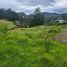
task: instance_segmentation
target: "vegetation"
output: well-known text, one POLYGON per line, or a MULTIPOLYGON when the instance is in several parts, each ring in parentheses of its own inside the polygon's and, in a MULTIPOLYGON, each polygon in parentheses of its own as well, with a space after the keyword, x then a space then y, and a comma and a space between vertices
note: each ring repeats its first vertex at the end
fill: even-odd
POLYGON ((67 21, 67 14, 66 13, 62 14, 52 13, 41 12, 41 10, 38 6, 34 11, 34 13, 29 15, 24 14, 26 13, 20 12, 18 13, 13 11, 10 9, 6 10, 4 9, 0 9, 0 19, 3 20, 3 19, 11 21, 17 25, 18 27, 22 28, 23 27, 28 28, 26 27, 31 27, 41 25, 55 25, 56 24, 58 19, 61 20, 59 19, 63 19, 67 21), (19 23, 16 23, 17 22, 19 23))
POLYGON ((45 24, 44 23, 44 16, 41 12, 40 8, 36 8, 34 12, 34 14, 31 24, 31 26, 36 26, 45 24))
POLYGON ((0 23, 0 67, 67 67, 67 45, 58 41, 52 40, 51 37, 56 35, 57 33, 61 32, 61 30, 67 26, 67 25, 50 26, 44 26, 46 25, 40 26, 29 28, 16 28, 16 27, 12 22, 6 21, 1 20, 0 23))
POLYGON ((9 21, 14 21, 19 19, 19 17, 16 12, 15 12, 10 9, 6 10, 4 9, 0 9, 0 19, 11 20, 9 21))

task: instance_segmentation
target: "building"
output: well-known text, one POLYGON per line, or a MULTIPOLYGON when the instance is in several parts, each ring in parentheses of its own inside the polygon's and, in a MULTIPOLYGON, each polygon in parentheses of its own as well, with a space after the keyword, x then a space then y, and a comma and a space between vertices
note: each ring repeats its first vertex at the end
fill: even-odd
POLYGON ((59 19, 61 20, 57 20, 58 23, 67 23, 67 21, 65 20, 59 19))

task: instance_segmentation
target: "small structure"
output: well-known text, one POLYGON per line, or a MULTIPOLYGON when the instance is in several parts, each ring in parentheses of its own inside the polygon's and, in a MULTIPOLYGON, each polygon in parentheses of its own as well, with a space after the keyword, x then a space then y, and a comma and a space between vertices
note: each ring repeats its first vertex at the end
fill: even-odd
POLYGON ((65 20, 60 19, 62 20, 57 20, 57 22, 62 24, 63 23, 67 23, 67 21, 65 20))

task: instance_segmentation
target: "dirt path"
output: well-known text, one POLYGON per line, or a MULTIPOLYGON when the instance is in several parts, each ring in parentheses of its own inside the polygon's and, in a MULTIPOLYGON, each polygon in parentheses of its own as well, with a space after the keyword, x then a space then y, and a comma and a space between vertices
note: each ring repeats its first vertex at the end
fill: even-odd
POLYGON ((67 43, 67 28, 63 29, 63 31, 55 36, 54 38, 55 40, 59 40, 60 42, 67 43))

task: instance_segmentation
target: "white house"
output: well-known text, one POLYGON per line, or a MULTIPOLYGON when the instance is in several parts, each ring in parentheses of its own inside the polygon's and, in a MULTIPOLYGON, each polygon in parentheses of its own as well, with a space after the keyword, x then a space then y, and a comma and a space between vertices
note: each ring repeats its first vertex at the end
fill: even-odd
POLYGON ((60 19, 62 20, 57 20, 57 22, 62 23, 67 23, 67 21, 65 20, 64 20, 60 19))

